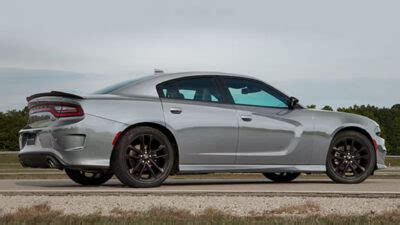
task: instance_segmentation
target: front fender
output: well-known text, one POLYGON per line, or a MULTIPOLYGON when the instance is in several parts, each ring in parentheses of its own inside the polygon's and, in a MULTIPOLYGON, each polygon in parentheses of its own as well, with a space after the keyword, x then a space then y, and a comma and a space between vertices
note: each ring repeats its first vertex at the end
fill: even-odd
POLYGON ((326 157, 331 143, 336 134, 346 129, 351 130, 357 130, 365 134, 372 142, 376 138, 376 134, 374 134, 374 130, 379 125, 375 122, 366 117, 353 114, 337 112, 323 111, 315 111, 314 118, 315 129, 314 136, 314 153, 312 158, 313 164, 325 165, 326 161, 326 157))

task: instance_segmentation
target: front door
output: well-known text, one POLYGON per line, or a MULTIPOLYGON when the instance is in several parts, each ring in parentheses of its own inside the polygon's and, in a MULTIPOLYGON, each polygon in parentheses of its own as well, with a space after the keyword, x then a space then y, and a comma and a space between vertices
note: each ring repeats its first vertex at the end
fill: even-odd
POLYGON ((302 110, 288 110, 287 97, 275 89, 264 83, 252 79, 232 78, 224 78, 225 87, 237 109, 237 115, 239 126, 239 134, 237 158, 236 163, 241 165, 245 164, 260 165, 288 165, 292 164, 301 165, 306 165, 311 157, 312 149, 311 137, 312 126, 305 125, 302 121, 305 121, 304 113, 299 112, 302 110))

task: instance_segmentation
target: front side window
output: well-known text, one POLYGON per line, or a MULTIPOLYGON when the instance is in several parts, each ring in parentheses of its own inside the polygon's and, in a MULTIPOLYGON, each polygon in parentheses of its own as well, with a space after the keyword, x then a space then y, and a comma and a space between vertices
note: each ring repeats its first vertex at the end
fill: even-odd
POLYGON ((287 108, 288 106, 285 101, 285 97, 281 95, 266 85, 259 82, 247 79, 225 78, 225 84, 235 104, 242 105, 259 106, 268 107, 283 108, 287 108))
POLYGON ((195 101, 216 102, 221 102, 222 100, 216 84, 213 78, 204 77, 206 78, 187 78, 170 81, 162 84, 159 87, 162 97, 172 99, 191 100, 195 101))

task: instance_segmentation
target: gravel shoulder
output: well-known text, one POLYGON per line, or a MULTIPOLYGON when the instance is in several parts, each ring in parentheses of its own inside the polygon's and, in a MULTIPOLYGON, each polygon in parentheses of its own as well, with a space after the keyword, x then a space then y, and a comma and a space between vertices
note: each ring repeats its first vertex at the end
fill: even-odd
POLYGON ((348 198, 304 197, 263 197, 241 196, 161 196, 157 195, 137 196, 43 196, 8 196, 0 195, 0 215, 15 212, 18 208, 25 207, 29 207, 41 204, 46 204, 55 210, 60 210, 69 215, 85 215, 97 213, 104 215, 113 215, 114 212, 122 210, 129 211, 146 211, 155 208, 170 208, 180 210, 188 210, 195 215, 209 209, 216 209, 235 216, 244 216, 259 215, 268 213, 282 215, 319 215, 323 216, 332 215, 363 215, 367 214, 378 215, 393 210, 398 210, 400 206, 400 199, 380 198, 348 198))

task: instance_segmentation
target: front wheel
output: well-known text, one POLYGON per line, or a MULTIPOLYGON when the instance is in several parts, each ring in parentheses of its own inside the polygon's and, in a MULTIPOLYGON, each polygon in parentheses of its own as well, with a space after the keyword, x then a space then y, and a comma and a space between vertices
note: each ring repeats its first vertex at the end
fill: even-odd
POLYGON ((102 184, 106 182, 110 179, 112 178, 113 174, 112 172, 88 172, 80 170, 66 169, 65 170, 65 171, 69 178, 75 182, 82 185, 93 186, 97 186, 102 184))
POLYGON ((290 182, 297 178, 300 174, 301 173, 292 173, 286 172, 282 172, 280 173, 263 173, 264 176, 269 179, 275 182, 290 182))
POLYGON ((368 178, 368 176, 372 174, 374 170, 376 162, 376 158, 374 148, 370 140, 365 136, 360 133, 352 131, 347 131, 339 134, 335 137, 328 152, 326 165, 327 171, 327 175, 334 181, 340 183, 359 183, 368 178))

